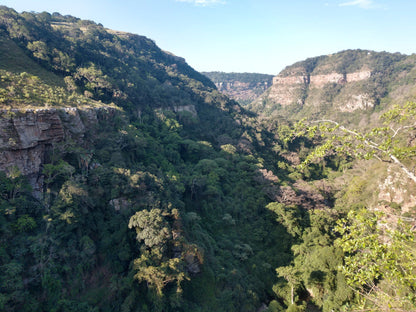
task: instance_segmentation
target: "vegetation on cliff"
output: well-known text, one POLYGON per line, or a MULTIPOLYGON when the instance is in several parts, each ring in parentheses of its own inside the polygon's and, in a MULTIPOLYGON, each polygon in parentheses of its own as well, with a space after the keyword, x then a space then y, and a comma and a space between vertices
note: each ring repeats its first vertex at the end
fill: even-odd
MULTIPOLYGON (((414 234, 410 228, 416 213, 411 204, 415 186, 403 177, 397 182, 389 172, 397 168, 375 160, 357 161, 352 154, 337 154, 335 146, 329 146, 322 132, 310 131, 277 118, 260 118, 218 92, 212 81, 188 66, 184 60, 161 50, 149 38, 105 29, 102 25, 55 13, 19 13, 0 6, 0 103, 3 113, 0 120, 9 126, 10 140, 17 142, 11 148, 2 142, 0 153, 19 148, 19 140, 13 127, 23 125, 29 108, 48 107, 115 106, 111 112, 102 111, 92 123, 83 114, 86 129, 80 136, 63 130, 61 140, 50 142, 42 141, 41 171, 37 173, 36 185, 31 185, 18 167, 1 169, 0 177, 0 311, 255 311, 263 307, 270 311, 347 310, 414 309, 416 305, 414 234), (386 195, 392 189, 406 189, 401 200, 386 195), (39 185, 42 193, 32 192, 39 185)), ((406 135, 393 137, 391 142, 407 152, 405 165, 414 165, 414 105, 409 103, 407 112, 398 108, 386 117, 399 123, 405 122, 406 135)))
POLYGON ((403 104, 414 99, 416 92, 413 81, 416 73, 415 55, 408 56, 397 53, 378 52, 365 50, 348 50, 333 54, 311 58, 305 60, 286 67, 275 79, 275 83, 261 96, 246 107, 266 118, 283 118, 297 121, 305 117, 316 119, 332 119, 339 122, 351 122, 357 125, 361 122, 370 122, 362 117, 387 110, 392 104, 403 104))
MULTIPOLYGON (((64 139, 45 148, 43 168, 39 175, 44 187, 40 198, 33 197, 30 186, 16 168, 1 176, 1 266, 2 271, 0 307, 5 311, 147 311, 209 311, 254 310, 272 294, 272 285, 276 278, 273 268, 287 261, 290 255, 284 228, 274 223, 270 212, 265 207, 268 201, 262 185, 255 181, 261 177, 259 170, 271 155, 258 155, 269 139, 257 130, 250 114, 216 91, 212 82, 192 69, 181 59, 162 51, 148 38, 106 30, 101 25, 57 14, 18 13, 2 6, 1 13, 2 42, 13 42, 12 48, 22 56, 15 63, 10 55, 1 62, 3 107, 7 110, 18 109, 20 119, 25 120, 25 108, 78 106, 82 104, 115 105, 125 110, 102 116, 90 125, 82 138, 66 134, 64 139), (48 91, 56 93, 43 96, 48 91)), ((12 125, 16 115, 12 112, 3 116, 12 125)))
POLYGON ((253 73, 235 73, 213 72, 201 72, 206 76, 212 81, 213 81, 220 92, 237 101, 243 106, 247 105, 256 99, 272 85, 272 75, 253 73))

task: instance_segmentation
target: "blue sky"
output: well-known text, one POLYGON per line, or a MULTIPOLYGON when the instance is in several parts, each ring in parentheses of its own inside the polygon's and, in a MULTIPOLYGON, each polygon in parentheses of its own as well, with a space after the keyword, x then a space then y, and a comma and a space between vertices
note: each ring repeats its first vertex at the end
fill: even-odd
POLYGON ((398 52, 406 54, 416 53, 416 41, 413 37, 416 33, 416 0, 410 0, 206 0, 73 0, 69 1, 53 0, 0 0, 0 4, 13 8, 18 11, 57 12, 95 21, 109 28, 143 35, 155 40, 159 47, 184 58, 194 68, 199 71, 252 72, 277 74, 286 66, 309 57, 333 53, 348 49, 366 49, 378 51, 398 52))

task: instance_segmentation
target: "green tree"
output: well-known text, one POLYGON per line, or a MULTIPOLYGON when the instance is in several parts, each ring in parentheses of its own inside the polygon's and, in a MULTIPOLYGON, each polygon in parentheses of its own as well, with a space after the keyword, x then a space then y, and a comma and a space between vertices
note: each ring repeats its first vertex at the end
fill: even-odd
POLYGON ((277 274, 285 279, 288 283, 291 290, 290 297, 290 303, 292 306, 295 302, 295 288, 300 285, 301 280, 300 275, 300 273, 295 267, 291 266, 283 266, 285 267, 280 267, 276 269, 277 274))
POLYGON ((282 203, 274 202, 267 205, 267 209, 272 210, 276 215, 276 220, 280 223, 287 229, 288 233, 295 237, 299 238, 302 233, 302 223, 303 223, 301 214, 299 208, 294 205, 286 205, 282 203))
POLYGON ((158 249, 162 252, 166 245, 168 240, 171 236, 170 232, 169 225, 165 220, 160 209, 151 209, 150 211, 146 210, 139 211, 134 214, 130 219, 129 224, 129 228, 135 228, 138 242, 143 241, 146 246, 150 248, 158 249))
POLYGON ((416 310, 416 252, 415 235, 410 226, 399 219, 396 225, 385 222, 385 214, 372 212, 365 209, 355 210, 350 211, 345 219, 338 220, 335 229, 340 236, 336 241, 336 245, 342 248, 345 253, 344 262, 342 269, 348 283, 355 291, 359 300, 358 306, 368 311, 389 311, 393 310, 404 311, 416 310))
POLYGON ((155 208, 150 210, 142 210, 135 213, 130 219, 129 224, 129 228, 135 228, 138 241, 144 243, 141 249, 141 253, 140 257, 134 261, 134 269, 137 271, 134 277, 140 281, 145 281, 147 285, 156 289, 158 295, 161 296, 164 287, 171 282, 176 282, 177 288, 177 292, 181 292, 181 283, 186 277, 183 260, 182 257, 175 257, 169 253, 172 246, 172 231, 170 225, 164 218, 170 214, 164 213, 161 209, 155 208))
POLYGON ((291 133, 286 139, 290 141, 300 136, 307 136, 312 139, 315 138, 317 142, 321 142, 306 158, 300 168, 304 168, 309 164, 328 155, 332 152, 340 153, 350 156, 367 159, 373 158, 394 163, 412 180, 416 183, 416 176, 406 165, 405 161, 412 159, 416 156, 416 145, 408 143, 416 129, 416 124, 415 120, 416 112, 416 102, 409 102, 402 106, 397 105, 382 115, 381 119, 383 126, 379 127, 375 127, 363 133, 357 130, 351 130, 332 120, 323 120, 313 121, 309 123, 302 121, 296 124, 291 133))

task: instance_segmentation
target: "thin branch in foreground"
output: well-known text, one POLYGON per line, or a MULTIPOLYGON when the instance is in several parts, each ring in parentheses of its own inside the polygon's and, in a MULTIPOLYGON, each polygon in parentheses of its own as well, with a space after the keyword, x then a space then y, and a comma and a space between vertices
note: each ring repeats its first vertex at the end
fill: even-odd
MULTIPOLYGON (((370 140, 364 139, 363 141, 365 145, 372 149, 382 153, 389 157, 394 163, 398 165, 402 170, 410 179, 416 183, 416 178, 415 174, 408 169, 399 159, 390 152, 379 147, 380 145, 370 140)), ((324 120, 319 120, 311 122, 313 123, 331 123, 339 127, 339 129, 352 135, 359 139, 364 137, 364 136, 339 124, 340 123, 331 120, 322 119, 324 120)), ((411 128, 416 126, 416 122, 414 125, 402 127, 398 129, 394 135, 395 136, 402 130, 411 128)), ((380 161, 381 159, 379 156, 374 154, 373 156, 380 161)))

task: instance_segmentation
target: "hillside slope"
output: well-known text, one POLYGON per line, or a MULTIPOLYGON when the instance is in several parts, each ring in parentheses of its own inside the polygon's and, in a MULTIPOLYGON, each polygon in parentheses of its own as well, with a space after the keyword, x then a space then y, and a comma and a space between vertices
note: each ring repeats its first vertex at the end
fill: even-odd
POLYGON ((325 117, 338 118, 337 120, 347 119, 367 112, 382 111, 394 104, 402 104, 409 100, 413 99, 416 94, 414 83, 416 72, 416 55, 409 56, 398 54, 360 50, 347 50, 335 54, 311 58, 294 64, 287 67, 273 79, 273 85, 261 96, 250 104, 249 108, 264 115, 275 115, 290 116, 295 118, 310 117, 320 118, 325 117))
POLYGON ((163 51, 151 40, 141 36, 106 29, 96 23, 54 13, 18 13, 6 7, 0 7, 0 241, 0 311, 254 311, 273 294, 272 286, 276 279, 273 268, 288 261, 290 238, 282 226, 276 225, 272 213, 264 207, 270 200, 264 190, 266 186, 276 184, 276 179, 261 178, 267 171, 264 167, 272 158, 273 153, 258 154, 273 137, 261 134, 251 113, 246 112, 235 102, 220 94, 209 79, 193 70, 183 59, 163 51))
MULTIPOLYGON (((396 108, 385 116, 386 126, 371 132, 371 145, 387 134, 388 139, 371 160, 356 161, 354 148, 364 149, 367 141, 355 144, 335 136, 339 127, 327 135, 326 128, 293 123, 276 115, 256 115, 219 92, 211 80, 191 68, 183 59, 162 50, 146 37, 107 29, 96 23, 54 13, 20 13, 0 6, 0 273, 0 311, 13 311, 100 311, 211 312, 294 311, 387 310, 391 307, 410 311, 416 308, 414 227, 416 223, 415 186, 397 166, 379 151, 386 148, 408 168, 414 167, 416 151, 415 129, 416 103, 396 108), (349 248, 364 239, 366 245, 354 250, 349 248), (366 227, 356 227, 356 220, 367 220, 366 227), (384 217, 388 227, 377 227, 384 217), (405 130, 390 136, 391 129, 405 130)), ((376 79, 374 86, 390 87, 406 99, 412 89, 412 57, 381 55, 381 61, 395 59, 390 68, 403 64, 396 88, 393 80, 376 79)), ((328 64, 319 58, 293 75, 303 77, 306 68, 315 74, 307 76, 307 92, 317 89, 315 75, 333 73, 332 68, 320 72, 318 64, 328 64)), ((362 78, 358 83, 378 76, 357 74, 374 60, 357 58, 344 73, 347 80, 362 78)), ((295 105, 293 119, 307 113, 307 104, 295 105)), ((356 116, 363 111, 358 109, 353 112, 342 112, 346 116, 356 116)), ((384 96, 372 110, 382 106, 388 98, 384 96)), ((367 117, 375 120, 378 116, 367 109, 367 117)), ((348 82, 338 81, 334 83, 348 89, 348 82)))

